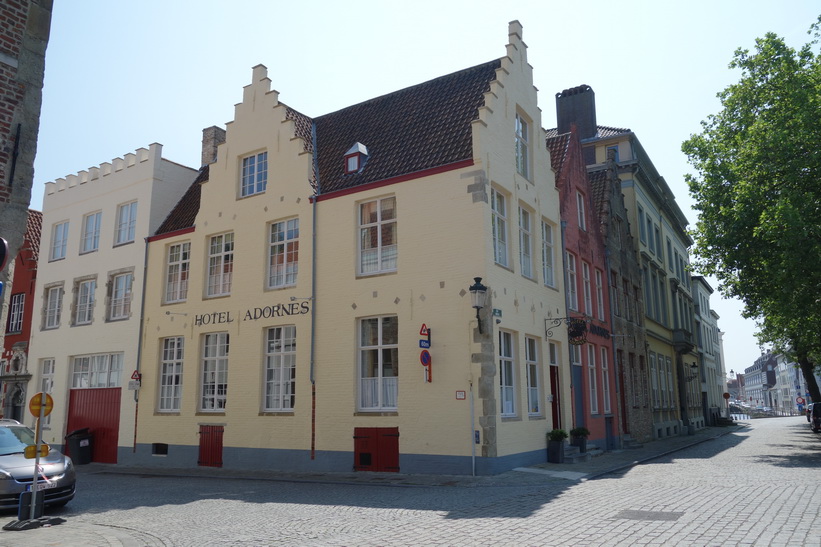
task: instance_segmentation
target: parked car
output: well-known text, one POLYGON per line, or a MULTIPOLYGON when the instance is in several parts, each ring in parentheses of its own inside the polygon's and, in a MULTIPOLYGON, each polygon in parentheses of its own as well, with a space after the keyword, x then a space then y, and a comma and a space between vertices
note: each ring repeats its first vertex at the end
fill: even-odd
MULTIPOLYGON (((35 458, 25 458, 24 452, 26 447, 35 444, 35 432, 15 420, 0 419, 0 509, 18 509, 20 501, 20 495, 32 485, 33 481, 35 458)), ((50 447, 48 455, 40 458, 41 472, 37 479, 38 489, 44 491, 44 504, 50 506, 62 506, 69 502, 75 495, 76 474, 72 460, 57 450, 50 447)))
POLYGON ((821 431, 821 404, 817 403, 813 403, 811 411, 811 415, 809 416, 811 428, 813 432, 817 432, 821 431))
POLYGON ((806 405, 806 413, 807 421, 810 422, 811 420, 811 415, 813 404, 814 403, 810 403, 806 405))

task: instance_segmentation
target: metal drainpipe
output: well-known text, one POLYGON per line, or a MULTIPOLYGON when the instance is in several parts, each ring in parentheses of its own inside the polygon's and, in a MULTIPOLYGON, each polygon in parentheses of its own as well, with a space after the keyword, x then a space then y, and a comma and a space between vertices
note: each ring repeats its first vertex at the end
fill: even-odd
MULTIPOLYGON (((147 280, 148 246, 148 237, 144 238, 144 261, 141 299, 140 310, 140 318, 138 340, 136 363, 136 370, 138 374, 141 369, 141 349, 143 340, 145 309, 145 295, 147 280)), ((137 435, 139 397, 139 389, 134 391, 135 408, 134 433, 132 452, 136 453, 137 435)))
POLYGON ((311 460, 315 460, 316 436, 316 394, 315 361, 315 342, 316 312, 317 298, 316 300, 317 270, 316 264, 317 258, 317 228, 318 198, 321 192, 318 162, 316 127, 315 122, 312 122, 311 131, 313 166, 316 188, 313 202, 312 229, 312 258, 311 291, 312 304, 311 319, 310 364, 309 379, 310 377, 312 402, 311 409, 311 460))

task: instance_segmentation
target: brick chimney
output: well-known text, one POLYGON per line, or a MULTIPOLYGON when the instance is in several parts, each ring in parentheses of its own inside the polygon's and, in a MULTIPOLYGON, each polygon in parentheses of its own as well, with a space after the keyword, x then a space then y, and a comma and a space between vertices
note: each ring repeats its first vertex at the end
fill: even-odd
POLYGON ((219 145, 225 142, 226 138, 226 131, 223 129, 216 126, 213 126, 203 129, 203 131, 201 165, 203 166, 208 165, 216 161, 217 153, 217 149, 219 145))
POLYGON ((593 137, 597 134, 597 127, 595 103, 595 93, 589 85, 581 85, 576 87, 564 90, 556 95, 557 128, 559 134, 570 132, 570 125, 574 122, 577 126, 579 138, 583 140, 593 137))

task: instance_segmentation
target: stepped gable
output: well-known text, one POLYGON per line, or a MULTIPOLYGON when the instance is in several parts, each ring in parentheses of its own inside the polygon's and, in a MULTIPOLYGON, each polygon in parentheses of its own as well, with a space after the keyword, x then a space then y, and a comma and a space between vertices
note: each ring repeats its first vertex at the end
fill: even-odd
POLYGON ((445 165, 472 158, 472 121, 478 119, 478 109, 484 105, 484 93, 490 90, 490 82, 496 79, 496 70, 502 66, 499 59, 438 78, 315 118, 321 193, 333 192, 445 165), (355 173, 345 174, 343 158, 346 152, 357 142, 364 144, 370 153, 364 167, 355 173))
POLYGON ((155 235, 159 235, 187 228, 193 227, 199 210, 201 193, 201 184, 209 180, 209 165, 206 165, 201 168, 197 177, 156 231, 155 235))

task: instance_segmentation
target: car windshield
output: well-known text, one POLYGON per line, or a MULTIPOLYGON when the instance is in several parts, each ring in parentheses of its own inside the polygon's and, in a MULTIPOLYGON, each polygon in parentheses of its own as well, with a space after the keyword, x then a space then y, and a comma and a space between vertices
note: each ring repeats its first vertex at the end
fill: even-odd
POLYGON ((35 444, 35 436, 33 431, 27 427, 23 426, 13 426, 11 427, 0 427, 0 455, 5 455, 23 452, 26 446, 35 444))

